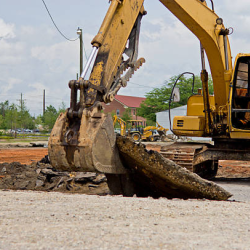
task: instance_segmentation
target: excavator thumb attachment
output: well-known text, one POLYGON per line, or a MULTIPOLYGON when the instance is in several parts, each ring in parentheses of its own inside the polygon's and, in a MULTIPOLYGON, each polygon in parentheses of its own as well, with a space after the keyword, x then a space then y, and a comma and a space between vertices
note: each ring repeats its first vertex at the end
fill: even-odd
POLYGON ((116 144, 116 139, 111 116, 100 112, 97 108, 93 108, 92 111, 83 112, 82 118, 72 120, 67 117, 67 113, 61 113, 56 122, 50 136, 48 149, 50 161, 54 168, 61 171, 77 172, 82 171, 122 174, 127 173, 121 162, 116 144))

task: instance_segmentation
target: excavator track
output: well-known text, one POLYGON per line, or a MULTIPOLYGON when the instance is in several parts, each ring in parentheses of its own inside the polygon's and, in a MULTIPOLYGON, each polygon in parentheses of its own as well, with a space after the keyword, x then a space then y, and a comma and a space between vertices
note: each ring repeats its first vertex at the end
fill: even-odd
POLYGON ((211 179, 215 177, 217 173, 218 167, 218 160, 211 160, 204 159, 204 161, 200 160, 197 163, 197 157, 200 152, 204 152, 208 149, 213 150, 213 145, 208 143, 176 142, 166 145, 162 145, 162 143, 147 144, 147 149, 152 149, 157 151, 164 157, 174 162, 180 166, 184 167, 190 171, 196 173, 202 177, 207 179, 211 179))
POLYGON ((195 150, 197 148, 184 145, 179 145, 175 143, 173 144, 175 145, 165 146, 161 147, 160 152, 160 154, 164 156, 165 158, 173 161, 177 164, 183 167, 184 167, 190 171, 193 172, 193 161, 195 150))
POLYGON ((218 161, 214 161, 210 160, 197 165, 194 165, 194 160, 197 153, 207 148, 211 148, 212 146, 211 144, 207 143, 195 143, 187 142, 189 143, 181 142, 176 142, 166 146, 161 146, 159 152, 165 158, 173 161, 177 164, 183 167, 184 167, 190 171, 196 173, 202 177, 204 178, 211 179, 215 177, 217 173, 218 167, 218 161))
POLYGON ((195 153, 196 150, 200 150, 207 144, 197 143, 183 143, 175 142, 175 143, 165 146, 161 146, 159 153, 163 155, 166 158, 173 161, 177 164, 188 169, 189 171, 194 172, 193 165, 193 161, 195 153))

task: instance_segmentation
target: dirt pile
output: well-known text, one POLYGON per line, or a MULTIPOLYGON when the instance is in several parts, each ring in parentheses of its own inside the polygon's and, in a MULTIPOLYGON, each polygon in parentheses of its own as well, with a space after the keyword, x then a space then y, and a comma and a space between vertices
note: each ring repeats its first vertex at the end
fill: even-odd
POLYGON ((61 172, 55 171, 51 165, 46 163, 39 162, 35 162, 30 165, 24 165, 17 162, 11 163, 4 163, 0 164, 0 189, 28 190, 45 191, 53 191, 68 192, 77 193, 92 194, 105 195, 109 193, 109 190, 106 183, 106 179, 105 175, 96 173, 79 172, 77 173, 61 172))

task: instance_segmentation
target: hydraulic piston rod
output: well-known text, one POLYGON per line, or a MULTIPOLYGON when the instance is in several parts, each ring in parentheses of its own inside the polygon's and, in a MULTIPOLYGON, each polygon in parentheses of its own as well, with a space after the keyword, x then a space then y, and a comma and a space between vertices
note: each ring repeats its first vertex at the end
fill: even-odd
POLYGON ((93 47, 92 50, 90 57, 89 57, 84 69, 81 75, 82 78, 84 79, 86 75, 91 63, 95 57, 97 53, 98 49, 97 47, 93 47))

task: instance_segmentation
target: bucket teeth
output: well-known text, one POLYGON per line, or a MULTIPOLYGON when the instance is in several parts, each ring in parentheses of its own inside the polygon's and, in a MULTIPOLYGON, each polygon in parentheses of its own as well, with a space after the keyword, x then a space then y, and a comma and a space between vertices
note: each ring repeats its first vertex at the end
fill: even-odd
POLYGON ((144 62, 145 64, 145 59, 143 58, 141 58, 137 60, 133 66, 131 66, 123 77, 121 77, 122 86, 124 87, 127 86, 127 82, 131 79, 135 71, 136 71, 141 67, 144 62))

